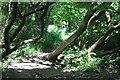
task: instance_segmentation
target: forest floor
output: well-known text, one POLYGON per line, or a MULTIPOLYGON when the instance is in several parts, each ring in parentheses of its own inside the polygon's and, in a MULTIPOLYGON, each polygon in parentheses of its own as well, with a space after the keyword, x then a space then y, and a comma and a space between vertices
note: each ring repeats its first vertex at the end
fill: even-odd
POLYGON ((42 53, 38 52, 36 53, 34 53, 34 54, 22 57, 19 57, 14 60, 13 60, 11 65, 8 65, 8 68, 4 69, 4 71, 2 71, 2 77, 3 79, 8 78, 13 78, 18 80, 19 79, 32 80, 36 79, 43 80, 90 80, 88 79, 93 80, 118 80, 120 79, 116 79, 116 74, 114 73, 108 73, 110 72, 106 69, 99 71, 100 72, 94 71, 87 72, 85 71, 80 71, 76 69, 70 69, 63 67, 61 67, 61 64, 54 63, 52 62, 46 61, 39 59, 40 56, 45 54, 46 56, 46 53, 42 53))

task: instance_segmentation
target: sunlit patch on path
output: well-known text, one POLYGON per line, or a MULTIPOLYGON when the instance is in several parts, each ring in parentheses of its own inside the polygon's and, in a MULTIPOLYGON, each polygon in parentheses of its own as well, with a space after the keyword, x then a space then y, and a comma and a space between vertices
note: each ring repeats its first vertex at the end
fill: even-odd
POLYGON ((17 69, 46 69, 51 67, 46 65, 34 63, 14 63, 16 64, 9 65, 8 68, 17 69))
POLYGON ((3 72, 3 76, 1 77, 6 78, 26 78, 24 79, 31 78, 38 78, 44 80, 59 80, 57 79, 62 80, 79 80, 83 78, 90 78, 88 79, 93 78, 91 79, 98 78, 103 78, 98 80, 109 80, 110 77, 112 80, 114 79, 112 78, 114 75, 115 74, 110 74, 106 71, 96 72, 90 73, 92 72, 83 72, 79 71, 76 69, 70 69, 63 67, 59 67, 60 64, 56 64, 56 63, 44 60, 43 60, 40 58, 48 53, 34 52, 36 53, 30 54, 28 56, 28 54, 22 57, 17 58, 13 61, 11 65, 9 65, 7 69, 3 72), (103 74, 107 74, 109 78, 108 79, 103 79, 107 77, 103 74))

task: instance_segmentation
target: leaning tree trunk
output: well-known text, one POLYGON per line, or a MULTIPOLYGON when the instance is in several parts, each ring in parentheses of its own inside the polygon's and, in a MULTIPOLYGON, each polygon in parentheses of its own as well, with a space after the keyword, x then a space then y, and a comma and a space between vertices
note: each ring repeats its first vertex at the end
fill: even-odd
POLYGON ((105 34, 99 39, 97 39, 99 40, 95 42, 86 52, 88 53, 92 51, 98 46, 105 41, 106 38, 115 30, 120 28, 120 24, 116 25, 115 27, 109 28, 105 34))
POLYGON ((102 43, 105 41, 105 40, 114 30, 119 29, 120 29, 120 24, 117 25, 108 29, 105 34, 96 41, 90 48, 83 53, 81 53, 81 54, 74 57, 75 58, 76 57, 80 57, 86 55, 90 52, 92 51, 102 43))
POLYGON ((60 53, 61 55, 61 51, 62 53, 66 47, 77 38, 84 32, 87 27, 87 25, 94 12, 95 11, 91 9, 90 8, 87 12, 85 17, 84 17, 82 25, 78 28, 76 32, 73 34, 67 39, 54 51, 47 56, 47 59, 50 60, 55 60, 60 53))

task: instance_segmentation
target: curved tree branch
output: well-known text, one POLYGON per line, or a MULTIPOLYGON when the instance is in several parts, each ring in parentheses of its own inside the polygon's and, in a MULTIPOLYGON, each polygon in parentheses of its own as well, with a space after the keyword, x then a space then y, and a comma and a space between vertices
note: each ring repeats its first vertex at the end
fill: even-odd
POLYGON ((44 19, 43 21, 44 17, 48 14, 47 13, 49 6, 46 6, 46 7, 43 13, 39 19, 41 20, 41 32, 40 36, 33 39, 29 39, 24 41, 17 45, 11 50, 14 51, 20 47, 21 46, 29 42, 33 42, 38 40, 42 38, 44 29, 44 19))
MULTIPOLYGON (((48 3, 43 7, 39 9, 33 10, 32 11, 27 13, 23 16, 21 24, 20 24, 13 34, 10 40, 10 43, 15 39, 17 35, 21 30, 23 27, 25 23, 26 17, 34 13, 38 13, 37 12, 42 10, 45 9, 46 10, 49 6, 53 4, 54 2, 50 3, 48 3)), ((43 13, 42 16, 40 18, 42 19, 43 16, 45 16, 43 13)))
MULTIPOLYGON (((13 48, 9 50, 11 51, 7 52, 4 52, 1 54, 0 55, 2 55, 2 58, 0 58, 0 60, 6 57, 7 56, 17 49, 21 46, 29 42, 37 41, 38 39, 42 38, 43 33, 44 29, 44 19, 43 21, 44 18, 47 14, 48 9, 50 5, 54 3, 55 2, 51 3, 47 3, 44 11, 39 19, 41 19, 41 21, 42 27, 41 25, 42 28, 41 33, 39 37, 33 39, 29 39, 24 41, 19 44, 18 44, 13 48)), ((13 40, 17 35, 24 25, 25 24, 25 20, 28 15, 28 14, 31 15, 29 14, 34 13, 38 11, 39 10, 35 11, 35 10, 31 12, 27 14, 24 16, 23 16, 21 24, 20 24, 14 33, 12 37, 10 42, 14 41, 13 40), (26 15, 27 15, 27 16, 26 17, 26 15)), ((40 10, 41 10, 41 9, 40 8, 40 10)))
POLYGON ((92 17, 89 23, 90 24, 94 23, 94 21, 98 20, 103 14, 104 16, 105 11, 100 11, 97 15, 92 17))

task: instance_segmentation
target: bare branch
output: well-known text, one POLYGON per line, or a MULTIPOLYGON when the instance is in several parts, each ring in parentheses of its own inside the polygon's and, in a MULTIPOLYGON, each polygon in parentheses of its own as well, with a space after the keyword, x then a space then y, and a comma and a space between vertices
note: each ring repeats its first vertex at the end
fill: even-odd
POLYGON ((33 8, 37 8, 39 5, 40 4, 41 4, 43 0, 42 0, 36 4, 34 5, 31 0, 29 0, 31 4, 33 7, 33 8))
MULTIPOLYGON (((38 18, 39 18, 37 12, 35 8, 34 10, 37 17, 38 18)), ((35 6, 34 6, 32 2, 30 2, 33 7, 37 7, 35 6)))
POLYGON ((44 5, 44 7, 37 9, 35 10, 37 11, 33 10, 32 11, 25 14, 24 17, 26 17, 36 12, 41 11, 46 8, 45 7, 44 5))
POLYGON ((34 10, 32 10, 32 11, 25 14, 24 16, 26 17, 34 13, 42 10, 46 8, 47 5, 48 7, 54 3, 56 2, 50 2, 52 3, 47 3, 46 5, 41 8, 34 10))
POLYGON ((104 16, 105 11, 100 11, 97 15, 92 17, 89 23, 90 24, 94 24, 95 20, 98 20, 103 14, 104 16))
POLYGON ((107 29, 110 27, 111 23, 110 22, 111 20, 110 13, 106 11, 105 13, 107 20, 107 29))

